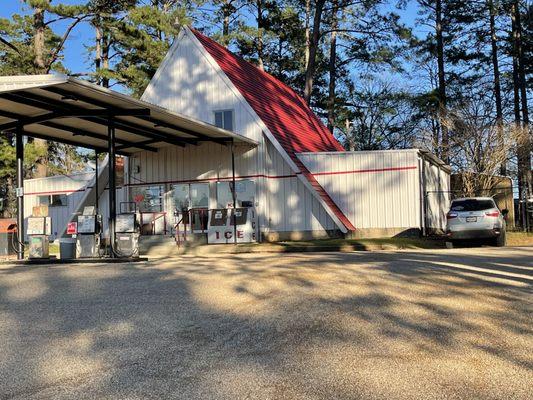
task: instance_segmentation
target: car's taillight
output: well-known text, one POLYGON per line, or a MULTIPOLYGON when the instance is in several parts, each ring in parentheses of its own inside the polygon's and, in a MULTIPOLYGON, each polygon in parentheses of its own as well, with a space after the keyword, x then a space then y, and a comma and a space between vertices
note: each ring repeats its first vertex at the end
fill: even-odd
POLYGON ((447 219, 453 219, 458 217, 458 214, 457 213, 449 212, 446 216, 447 219))
POLYGON ((490 212, 485 212, 485 215, 491 217, 498 217, 500 215, 499 211, 492 211, 490 212))

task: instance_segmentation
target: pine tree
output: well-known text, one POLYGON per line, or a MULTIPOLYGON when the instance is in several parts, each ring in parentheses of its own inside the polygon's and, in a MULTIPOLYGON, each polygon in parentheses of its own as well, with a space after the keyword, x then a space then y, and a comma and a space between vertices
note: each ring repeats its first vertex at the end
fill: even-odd
MULTIPOLYGON (((87 17, 85 6, 75 6, 59 4, 52 4, 47 0, 32 0, 26 2, 32 11, 29 15, 14 14, 11 19, 0 19, 0 75, 40 74, 52 71, 67 72, 62 63, 62 55, 66 41, 78 24, 87 17), (70 22, 60 35, 53 31, 53 27, 60 20, 70 22)), ((65 161, 59 154, 67 154, 74 160, 78 159, 74 148, 61 144, 28 138, 25 148, 25 177, 45 176, 49 173, 61 173, 65 172, 59 165, 65 161)), ((4 211, 11 214, 14 209, 13 185, 16 177, 15 172, 14 134, 2 135, 0 142, 0 197, 4 199, 4 211)))

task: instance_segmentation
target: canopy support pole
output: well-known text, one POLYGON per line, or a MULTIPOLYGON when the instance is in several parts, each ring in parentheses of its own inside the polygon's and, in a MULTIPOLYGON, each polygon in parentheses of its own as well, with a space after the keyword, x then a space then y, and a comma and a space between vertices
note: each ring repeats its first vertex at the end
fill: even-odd
POLYGON ((233 232, 234 244, 237 244, 237 236, 236 213, 237 205, 236 190, 235 167, 235 162, 234 143, 234 139, 232 138, 230 147, 231 149, 231 154, 232 176, 232 191, 233 213, 233 232))
POLYGON ((24 195, 23 191, 24 181, 24 176, 23 162, 24 156, 23 133, 23 126, 19 123, 16 128, 16 163, 17 185, 16 191, 17 203, 17 259, 20 260, 24 259, 24 249, 23 245, 24 237, 24 195))
POLYGON ((108 124, 108 140, 109 184, 109 225, 110 255, 112 258, 116 258, 115 247, 115 232, 116 210, 116 192, 115 169, 115 128, 113 119, 109 117, 108 124))
POLYGON ((99 214, 98 213, 99 205, 99 194, 98 189, 99 191, 98 182, 99 184, 98 169, 98 160, 99 154, 98 150, 95 150, 95 205, 95 215, 99 214))

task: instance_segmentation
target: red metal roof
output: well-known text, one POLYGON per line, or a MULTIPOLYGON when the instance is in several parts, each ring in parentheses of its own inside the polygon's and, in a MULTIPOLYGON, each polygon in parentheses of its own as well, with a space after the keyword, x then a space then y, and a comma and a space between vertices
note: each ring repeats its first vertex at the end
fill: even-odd
POLYGON ((195 36, 217 63, 278 141, 318 193, 348 230, 356 230, 331 198, 297 157, 295 153, 309 152, 344 151, 344 149, 300 96, 289 87, 271 75, 261 70, 199 32, 191 28, 195 36))

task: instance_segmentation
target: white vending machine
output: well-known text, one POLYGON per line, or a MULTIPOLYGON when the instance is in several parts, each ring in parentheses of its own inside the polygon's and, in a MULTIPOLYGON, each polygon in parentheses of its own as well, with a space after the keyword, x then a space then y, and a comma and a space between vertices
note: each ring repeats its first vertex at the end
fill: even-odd
POLYGON ((247 208, 211 209, 209 213, 208 234, 208 243, 214 244, 249 243, 256 241, 256 226, 257 220, 255 208, 251 207, 245 207, 247 208))

